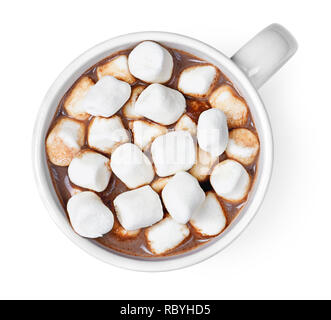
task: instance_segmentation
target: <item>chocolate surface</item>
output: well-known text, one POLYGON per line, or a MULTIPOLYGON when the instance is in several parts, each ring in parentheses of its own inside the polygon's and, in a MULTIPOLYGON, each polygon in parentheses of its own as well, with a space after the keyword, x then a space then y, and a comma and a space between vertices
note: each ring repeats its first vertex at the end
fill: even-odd
MULTIPOLYGON (((124 254, 130 255, 157 258, 149 251, 143 228, 135 238, 123 238, 115 232, 119 224, 115 212, 113 201, 117 195, 130 189, 112 173, 109 184, 105 191, 97 193, 114 214, 115 222, 114 229, 104 236, 94 240, 101 245, 124 254)), ((62 167, 53 165, 48 159, 48 164, 54 187, 65 212, 68 199, 71 197, 75 189, 84 190, 70 182, 68 175, 68 167, 62 167)), ((164 85, 177 89, 178 78, 182 70, 190 66, 205 64, 209 63, 187 53, 175 49, 167 48, 174 58, 174 71, 170 80, 164 85)), ((166 256, 182 253, 195 248, 209 241, 212 238, 205 238, 196 233, 194 229, 188 224, 191 232, 189 237, 176 248, 163 255, 166 256)), ((187 104, 186 113, 196 124, 200 114, 211 107, 208 101, 208 96, 205 98, 194 98, 189 96, 185 96, 187 104)), ((224 210, 227 219, 227 223, 226 227, 228 227, 238 214, 245 204, 247 199, 241 202, 233 204, 220 198, 218 198, 224 210)), ((132 48, 115 53, 93 66, 81 75, 79 79, 84 76, 89 76, 95 83, 98 80, 96 71, 97 67, 118 56, 123 54, 128 55, 132 48)), ((70 88, 60 101, 49 130, 53 127, 60 116, 68 116, 63 106, 65 100, 71 90, 70 88)), ((214 89, 223 84, 227 84, 233 87, 232 83, 223 74, 219 69, 219 79, 214 85, 214 89)), ((251 177, 253 184, 257 169, 258 155, 253 164, 245 167, 251 177)), ((249 129, 257 135, 253 120, 249 112, 248 119, 244 127, 249 129)), ((115 114, 121 117, 124 126, 130 133, 129 122, 123 115, 122 108, 115 114)), ((205 192, 213 190, 208 180, 200 184, 205 192)), ((138 80, 132 84, 132 88, 139 85, 148 85, 148 84, 138 80)), ((220 157, 220 161, 228 159, 224 152, 220 157)), ((91 117, 84 122, 86 126, 86 134, 91 117)), ((166 127, 170 130, 173 130, 175 124, 166 127)), ((149 150, 145 153, 150 159, 151 157, 149 150)), ((83 148, 88 148, 87 141, 86 142, 83 148)), ((238 98, 243 99, 237 91, 238 98)), ((223 237, 221 232, 217 237, 223 237)), ((154 179, 159 178, 156 174, 154 179)))

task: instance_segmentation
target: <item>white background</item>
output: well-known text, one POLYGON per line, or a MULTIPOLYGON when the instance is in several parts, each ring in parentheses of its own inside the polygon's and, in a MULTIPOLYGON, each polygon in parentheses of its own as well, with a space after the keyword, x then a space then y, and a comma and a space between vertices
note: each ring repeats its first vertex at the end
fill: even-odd
POLYGON ((0 7, 1 56, 0 99, 2 118, 0 129, 1 147, 0 170, 0 298, 42 298, 167 299, 306 298, 331 298, 331 211, 330 207, 331 179, 330 169, 331 161, 331 127, 330 78, 331 72, 330 1, 259 1, 255 0, 201 1, 142 1, 2 1, 0 7), (295 35, 299 44, 299 50, 292 60, 259 91, 270 115, 275 141, 275 162, 272 182, 261 210, 249 227, 230 247, 205 262, 183 270, 164 273, 140 273, 123 270, 105 264, 89 256, 66 238, 50 219, 39 197, 34 181, 31 162, 31 144, 33 124, 43 97, 55 78, 66 65, 88 48, 111 37, 135 31, 152 30, 172 31, 194 37, 212 45, 230 56, 243 44, 263 28, 274 22, 282 23, 295 35))

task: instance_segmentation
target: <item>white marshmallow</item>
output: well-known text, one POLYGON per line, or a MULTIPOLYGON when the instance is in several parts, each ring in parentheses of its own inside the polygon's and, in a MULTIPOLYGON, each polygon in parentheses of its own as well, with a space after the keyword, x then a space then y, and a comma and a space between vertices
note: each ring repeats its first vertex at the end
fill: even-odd
POLYGON ((191 168, 189 172, 200 181, 205 181, 211 173, 211 169, 215 163, 218 159, 218 156, 214 157, 209 153, 205 151, 200 148, 198 148, 197 155, 197 160, 193 167, 191 168))
POLYGON ((101 192, 105 190, 109 182, 111 176, 111 172, 109 168, 109 159, 106 157, 98 153, 91 150, 84 150, 74 157, 70 164, 68 168, 68 175, 71 181, 78 186, 96 191, 101 192))
POLYGON ((159 136, 167 133, 167 128, 163 126, 156 124, 150 122, 137 120, 130 123, 130 126, 133 133, 134 139, 134 143, 138 146, 144 151, 147 150, 154 139, 159 136))
POLYGON ((102 152, 109 154, 113 152, 115 148, 121 144, 128 142, 130 139, 129 133, 124 127, 121 120, 119 116, 114 116, 110 118, 94 117, 89 125, 88 132, 88 143, 90 147, 102 152))
POLYGON ((154 42, 150 41, 144 41, 138 45, 133 49, 129 55, 128 61, 130 72, 136 77, 146 82, 151 83, 164 83, 170 80, 172 74, 173 68, 173 59, 171 54, 164 48, 158 44, 154 42))
POLYGON ((80 104, 79 103, 85 96, 88 91, 94 84, 94 83, 89 77, 85 76, 84 76, 76 83, 75 84, 69 93, 66 97, 64 103, 64 108, 68 114, 70 116, 76 119, 81 120, 85 120, 87 119, 91 116, 82 109, 80 104))
POLYGON ((116 148, 111 157, 111 168, 113 172, 127 187, 131 189, 139 187, 143 185, 148 184, 153 180, 154 176, 154 170, 152 165, 150 161, 146 155, 141 151, 141 149, 134 144, 130 143, 126 143, 116 148))
POLYGON ((197 138, 199 147, 205 151, 210 153, 214 157, 221 155, 225 151, 228 141, 228 131, 227 120, 225 114, 221 110, 212 108, 201 113, 199 117, 197 129, 197 138))
POLYGON ((54 164, 60 166, 68 166, 75 155, 79 152, 81 148, 84 144, 85 138, 85 127, 83 123, 66 117, 61 117, 56 123, 50 132, 47 138, 46 143, 46 150, 50 161, 54 164))
POLYGON ((97 238, 107 233, 112 229, 114 221, 113 213, 102 201, 94 192, 85 191, 72 196, 69 200, 67 204, 67 209, 71 224, 74 230, 80 235, 84 237, 91 238, 97 238))
POLYGON ((79 103, 79 108, 87 112, 92 115, 97 116, 109 117, 115 114, 124 104, 129 98, 131 93, 131 88, 129 84, 123 81, 119 80, 112 76, 104 76, 93 86, 89 90, 83 99, 79 103))
POLYGON ((130 72, 128 66, 128 59, 126 55, 120 55, 105 63, 97 67, 97 73, 98 79, 102 78, 104 76, 109 75, 114 77, 120 80, 127 82, 131 84, 135 82, 136 81, 135 79, 130 72))
POLYGON ((257 137, 254 133, 247 129, 243 128, 237 128, 239 129, 234 129, 230 132, 228 145, 226 151, 227 156, 240 162, 244 165, 251 165, 254 161, 256 157, 259 150, 259 142, 257 137))
POLYGON ((180 172, 170 179, 165 186, 162 191, 162 196, 163 202, 167 210, 172 217, 178 222, 184 224, 188 222, 194 213, 199 207, 205 199, 205 194, 196 178, 186 172, 180 172))
POLYGON ((152 182, 151 186, 154 190, 155 191, 159 193, 160 193, 171 178, 172 177, 167 177, 163 178, 159 178, 152 182))
POLYGON ((160 84, 152 84, 147 87, 140 95, 137 100, 135 106, 135 111, 139 114, 153 121, 164 125, 168 125, 172 124, 177 121, 184 112, 186 107, 186 102, 184 97, 179 91, 172 89, 160 84))
POLYGON ((135 119, 135 120, 143 118, 144 117, 136 113, 135 106, 136 101, 141 93, 146 87, 141 85, 140 85, 133 88, 132 91, 130 99, 127 101, 122 110, 123 110, 123 115, 128 119, 135 119))
POLYGON ((178 84, 178 89, 185 94, 196 97, 205 97, 210 91, 213 85, 216 81, 219 75, 219 73, 215 67, 211 65, 199 65, 197 66, 192 66, 187 68, 182 71, 179 77, 178 84))
POLYGON ((235 202, 243 200, 247 195, 249 190, 250 184, 250 177, 245 169, 239 162, 232 160, 226 160, 216 165, 211 174, 210 181, 213 188, 218 195, 226 200, 235 202))
POLYGON ((181 130, 190 132, 192 136, 195 136, 197 132, 197 126, 195 122, 188 116, 185 114, 184 114, 175 125, 175 130, 179 131, 181 130))
POLYGON ((194 214, 191 219, 190 223, 197 232, 203 236, 213 236, 217 235, 223 231, 225 227, 227 221, 223 210, 218 200, 216 195, 212 192, 208 192, 204 202, 194 214))
POLYGON ((158 137, 152 142, 151 151, 153 160, 158 176, 163 177, 171 175, 176 173, 180 171, 185 171, 190 169, 194 165, 196 158, 196 152, 194 142, 192 137, 190 133, 186 131, 173 131, 158 137))
POLYGON ((113 203, 114 203, 115 208, 118 219, 122 226, 127 230, 136 230, 141 228, 148 227, 161 220, 163 216, 163 210, 161 201, 159 195, 149 186, 145 186, 140 188, 122 193, 115 198, 113 203))
POLYGON ((246 104, 243 99, 238 97, 237 93, 235 92, 233 88, 228 85, 223 85, 217 89, 210 95, 209 101, 212 107, 217 108, 223 111, 226 115, 229 128, 239 127, 243 126, 247 122, 248 116, 248 108, 246 104))
POLYGON ((139 234, 141 230, 142 229, 132 230, 127 230, 123 228, 120 224, 120 223, 115 220, 114 223, 114 225, 112 231, 115 235, 122 239, 131 239, 136 238, 139 234))
POLYGON ((190 232, 189 228, 185 224, 181 224, 177 222, 169 216, 158 223, 147 229, 146 229, 145 233, 148 245, 150 251, 156 255, 164 254, 164 253, 175 248, 179 245, 189 236, 190 232))

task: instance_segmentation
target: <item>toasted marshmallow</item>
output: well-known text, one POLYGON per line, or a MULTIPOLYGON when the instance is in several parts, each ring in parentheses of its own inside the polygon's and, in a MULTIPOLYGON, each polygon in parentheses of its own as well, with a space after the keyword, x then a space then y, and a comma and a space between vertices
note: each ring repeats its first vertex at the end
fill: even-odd
POLYGON ((205 111, 200 114, 198 122, 197 131, 197 138, 199 147, 205 151, 210 153, 214 157, 221 155, 225 151, 228 141, 228 131, 227 120, 225 114, 221 110, 212 108, 205 111))
POLYGON ((154 190, 155 191, 158 193, 160 193, 163 189, 167 183, 171 178, 172 177, 166 177, 162 178, 159 178, 152 182, 151 186, 154 190))
POLYGON ((122 110, 125 117, 129 119, 133 119, 135 120, 143 118, 144 117, 136 113, 135 108, 135 104, 138 97, 145 88, 145 87, 140 85, 133 88, 132 91, 130 99, 127 101, 122 110))
POLYGON ((237 128, 239 129, 234 129, 230 132, 228 145, 226 151, 227 156, 240 162, 244 165, 249 165, 253 163, 256 157, 259 150, 259 142, 257 137, 254 133, 247 129, 243 128, 237 128))
POLYGON ((190 232, 189 228, 184 224, 177 223, 172 217, 168 216, 166 218, 149 228, 145 232, 146 237, 148 245, 150 251, 156 255, 164 254, 164 253, 177 247, 189 236, 190 232))
POLYGON ((144 41, 138 45, 133 49, 129 55, 128 63, 130 72, 136 77, 146 82, 151 83, 164 83, 170 80, 173 70, 173 60, 172 56, 168 51, 168 50, 156 43, 151 41, 144 41))
POLYGON ((189 221, 194 213, 199 207, 205 199, 205 194, 196 178, 186 172, 180 172, 170 179, 165 186, 162 191, 162 196, 163 202, 166 208, 169 213, 177 222, 185 224, 189 221))
POLYGON ((69 200, 67 204, 67 209, 71 224, 74 230, 80 235, 84 237, 91 238, 97 238, 107 233, 112 229, 114 221, 114 217, 112 212, 102 201, 94 192, 85 191, 72 196, 69 200))
POLYGON ((227 220, 222 207, 219 202, 216 195, 212 192, 208 192, 205 199, 203 203, 199 208, 193 215, 190 221, 190 223, 195 230, 202 236, 213 236, 217 235, 223 231, 226 225, 227 220))
POLYGON ((82 151, 74 157, 70 164, 68 168, 68 175, 71 181, 78 186, 99 192, 101 192, 105 190, 109 182, 111 176, 111 172, 109 166, 109 159, 106 157, 96 152, 87 149, 82 151))
POLYGON ((205 151, 200 148, 198 148, 197 155, 197 160, 193 167, 189 171, 191 175, 192 175, 200 181, 205 181, 209 176, 211 172, 211 169, 215 163, 218 159, 218 156, 214 157, 209 153, 205 151))
POLYGON ((133 189, 149 183, 153 180, 154 176, 154 170, 152 165, 150 161, 146 155, 141 151, 141 149, 134 144, 130 143, 126 143, 116 148, 111 157, 111 168, 113 172, 128 188, 133 189))
POLYGON ((131 239, 137 237, 141 230, 142 229, 132 230, 127 230, 123 228, 120 224, 120 223, 115 220, 114 223, 114 225, 112 231, 115 235, 124 240, 127 239, 131 239))
POLYGON ((145 121, 138 120, 130 123, 130 127, 133 133, 134 141, 135 144, 140 147, 143 151, 147 150, 154 139, 159 136, 167 133, 167 128, 163 126, 149 122, 145 121))
POLYGON ((178 89, 185 94, 196 97, 205 97, 211 90, 213 86, 217 80, 219 76, 219 72, 214 66, 210 65, 196 65, 187 68, 182 71, 179 77, 178 84, 178 89))
POLYGON ((102 152, 109 154, 113 152, 115 148, 121 144, 128 142, 130 139, 129 133, 124 127, 121 120, 119 116, 114 116, 110 118, 94 117, 89 125, 88 132, 88 143, 90 147, 102 152))
POLYGON ((248 108, 244 101, 238 97, 233 88, 228 85, 223 85, 216 90, 210 95, 209 101, 212 107, 217 108, 223 111, 227 118, 227 122, 229 127, 231 128, 243 126, 247 122, 248 116, 248 108))
POLYGON ((250 177, 245 169, 239 162, 232 160, 225 160, 215 166, 211 174, 210 181, 213 188, 218 195, 224 199, 230 201, 235 202, 243 200, 247 195, 249 190, 250 184, 250 177))
POLYGON ((196 158, 196 154, 194 142, 192 137, 190 133, 186 131, 173 131, 158 137, 152 142, 151 151, 153 160, 158 176, 163 177, 169 176, 174 174, 180 171, 185 171, 190 169, 194 165, 196 158))
POLYGON ((145 186, 140 188, 122 193, 115 198, 113 203, 114 203, 115 208, 118 219, 123 228, 127 230, 136 230, 141 228, 148 227, 161 220, 163 216, 163 210, 161 201, 159 195, 149 186, 145 186))
POLYGON ((83 110, 92 115, 97 116, 109 117, 115 114, 125 103, 129 99, 131 92, 131 86, 127 83, 123 81, 119 80, 112 76, 104 76, 93 86, 89 89, 87 93, 82 100, 78 103, 78 107, 83 110))
POLYGON ((186 106, 186 102, 184 97, 179 91, 172 89, 160 84, 152 84, 147 87, 139 96, 136 102, 135 107, 135 111, 139 114, 155 122, 165 125, 169 125, 175 123, 180 117, 184 113, 186 106))
POLYGON ((179 131, 181 130, 190 132, 192 136, 195 136, 197 132, 197 126, 193 120, 188 116, 185 114, 184 114, 175 125, 175 130, 179 131))
POLYGON ((75 84, 67 96, 64 102, 64 108, 68 114, 70 116, 76 119, 80 120, 84 120, 88 119, 90 115, 83 109, 79 103, 85 96, 88 91, 94 84, 94 83, 89 77, 85 76, 84 76, 76 83, 75 84))
POLYGON ((134 83, 136 81, 135 79, 130 72, 128 66, 128 59, 126 55, 121 55, 117 57, 116 57, 109 61, 97 67, 97 73, 98 79, 102 78, 104 76, 109 75, 114 77, 118 79, 129 83, 130 84, 134 83))
POLYGON ((68 166, 73 158, 80 150, 84 143, 85 139, 85 128, 84 124, 78 121, 69 118, 61 117, 57 122, 49 134, 46 141, 46 150, 50 161, 54 164, 60 166, 68 166))

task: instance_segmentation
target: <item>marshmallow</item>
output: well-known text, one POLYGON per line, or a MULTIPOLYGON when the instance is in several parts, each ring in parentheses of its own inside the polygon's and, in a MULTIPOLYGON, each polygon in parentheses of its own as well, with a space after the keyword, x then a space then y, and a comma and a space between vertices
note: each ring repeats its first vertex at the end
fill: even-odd
POLYGON ((133 88, 132 91, 130 99, 127 101, 122 110, 123 110, 123 115, 128 119, 135 119, 135 120, 143 118, 142 116, 137 114, 135 110, 135 104, 137 99, 140 94, 145 88, 145 87, 140 85, 133 88))
POLYGON ((112 229, 114 221, 113 213, 102 201, 94 192, 85 191, 72 196, 69 200, 67 204, 67 209, 71 224, 74 230, 80 235, 84 237, 91 238, 97 238, 107 233, 112 229))
POLYGON ((138 146, 144 151, 147 150, 154 139, 159 136, 167 133, 167 128, 163 126, 149 122, 145 121, 141 121, 137 120, 130 123, 130 127, 133 133, 134 139, 134 143, 138 146))
POLYGON ((178 84, 178 89, 185 94, 196 97, 205 97, 211 90, 213 86, 217 80, 219 76, 219 72, 214 66, 210 65, 196 65, 187 68, 182 71, 179 77, 178 84))
POLYGON ((205 151, 210 153, 214 157, 221 155, 225 151, 228 141, 228 131, 227 120, 225 114, 221 110, 212 108, 205 111, 200 114, 198 122, 197 131, 197 138, 199 147, 205 151))
POLYGON ((135 106, 135 111, 139 114, 153 121, 164 125, 168 125, 172 124, 177 121, 184 112, 186 107, 186 102, 184 97, 179 91, 172 89, 160 84, 152 84, 147 87, 140 95, 137 100, 135 106))
POLYGON ((171 175, 176 173, 180 171, 185 171, 190 169, 194 165, 196 158, 196 154, 194 142, 192 137, 190 133, 186 131, 173 131, 158 137, 152 142, 151 151, 153 160, 158 176, 163 177, 171 175))
POLYGON ((186 172, 179 172, 173 177, 168 182, 165 186, 162 191, 162 196, 163 202, 167 210, 172 217, 178 222, 184 224, 188 222, 194 213, 199 207, 205 199, 205 194, 196 178, 186 172))
POLYGON ((190 231, 187 225, 178 223, 172 217, 168 216, 166 218, 151 227, 145 230, 145 234, 147 241, 148 247, 153 254, 158 255, 163 254, 177 247, 190 235, 190 231))
POLYGON ((134 83, 136 81, 135 79, 130 72, 128 66, 128 59, 126 55, 120 55, 105 63, 97 67, 97 73, 98 79, 102 78, 104 76, 109 75, 114 77, 118 79, 129 83, 130 84, 134 83))
POLYGON ((189 173, 199 180, 201 182, 206 180, 210 174, 211 170, 211 169, 215 163, 218 159, 218 156, 214 157, 209 153, 205 151, 200 148, 198 148, 197 155, 197 160, 193 167, 190 169, 189 173))
POLYGON ((112 153, 117 146, 118 146, 131 140, 128 131, 124 127, 122 123, 121 118, 117 116, 114 116, 110 118, 94 117, 89 125, 88 132, 88 143, 90 147, 95 149, 101 152, 108 154, 112 153))
POLYGON ((63 105, 68 115, 76 119, 81 120, 86 120, 91 116, 87 113, 86 113, 84 109, 82 109, 80 104, 79 103, 85 96, 88 91, 94 84, 94 83, 89 77, 85 76, 84 76, 77 82, 75 84, 69 92, 69 93, 66 97, 63 105))
POLYGON ((151 186, 154 190, 155 191, 158 193, 160 193, 171 178, 172 177, 167 177, 163 178, 159 178, 152 182, 151 186))
POLYGON ((246 104, 241 97, 240 99, 233 88, 228 85, 223 85, 216 90, 210 95, 209 101, 212 107, 217 108, 223 111, 227 117, 228 126, 231 128, 243 126, 247 122, 248 116, 248 108, 246 104))
POLYGON ((68 166, 71 161, 75 155, 79 152, 81 148, 84 144, 85 138, 85 128, 84 124, 78 121, 65 117, 61 117, 56 123, 50 132, 47 138, 46 143, 46 150, 50 161, 54 164, 60 166, 68 166))
POLYGON ((216 195, 212 192, 208 192, 204 202, 194 214, 191 219, 190 223, 195 230, 202 236, 213 236, 217 235, 223 231, 225 227, 227 222, 226 217, 223 210, 221 205, 218 200, 216 195))
POLYGON ((129 55, 128 61, 130 72, 136 77, 146 82, 151 83, 164 83, 170 80, 172 74, 173 68, 173 60, 172 56, 168 51, 168 50, 156 43, 151 41, 144 41, 138 45, 133 49, 129 55))
POLYGON ((190 132, 192 136, 195 136, 197 131, 197 127, 195 123, 190 117, 185 114, 184 114, 175 125, 175 130, 178 130, 176 131, 182 130, 190 132))
POLYGON ((115 114, 124 104, 129 98, 131 93, 131 88, 129 84, 123 81, 119 80, 112 76, 104 76, 93 86, 89 90, 85 96, 78 104, 81 109, 87 112, 92 115, 97 116, 109 117, 115 114))
POLYGON ((82 151, 77 155, 73 159, 70 164, 68 168, 68 175, 71 181, 78 186, 96 191, 101 192, 105 190, 109 182, 111 176, 111 172, 109 168, 109 159, 106 157, 98 153, 87 149, 82 151))
POLYGON ((132 230, 128 230, 124 229, 115 219, 114 224, 112 231, 115 235, 122 239, 132 239, 136 237, 137 237, 141 230, 142 229, 132 230))
POLYGON ((239 162, 232 160, 225 160, 215 166, 211 174, 210 181, 211 184, 216 193, 221 197, 226 200, 234 202, 241 201, 247 196, 249 190, 250 184, 250 177, 245 169, 239 162))
POLYGON ((145 186, 140 188, 122 193, 114 199, 114 204, 117 216, 120 223, 126 230, 136 230, 141 228, 148 227, 159 221, 163 218, 163 210, 161 201, 159 195, 149 186, 145 186))
POLYGON ((111 168, 113 172, 128 188, 133 189, 149 183, 153 180, 154 176, 154 170, 152 165, 150 161, 146 155, 141 151, 141 149, 134 144, 130 143, 125 143, 118 147, 113 153, 111 157, 111 168))
POLYGON ((227 156, 240 162, 244 165, 251 165, 254 161, 256 157, 259 150, 259 142, 257 137, 254 133, 247 129, 243 128, 237 128, 239 129, 234 129, 230 132, 228 145, 226 151, 227 156))

